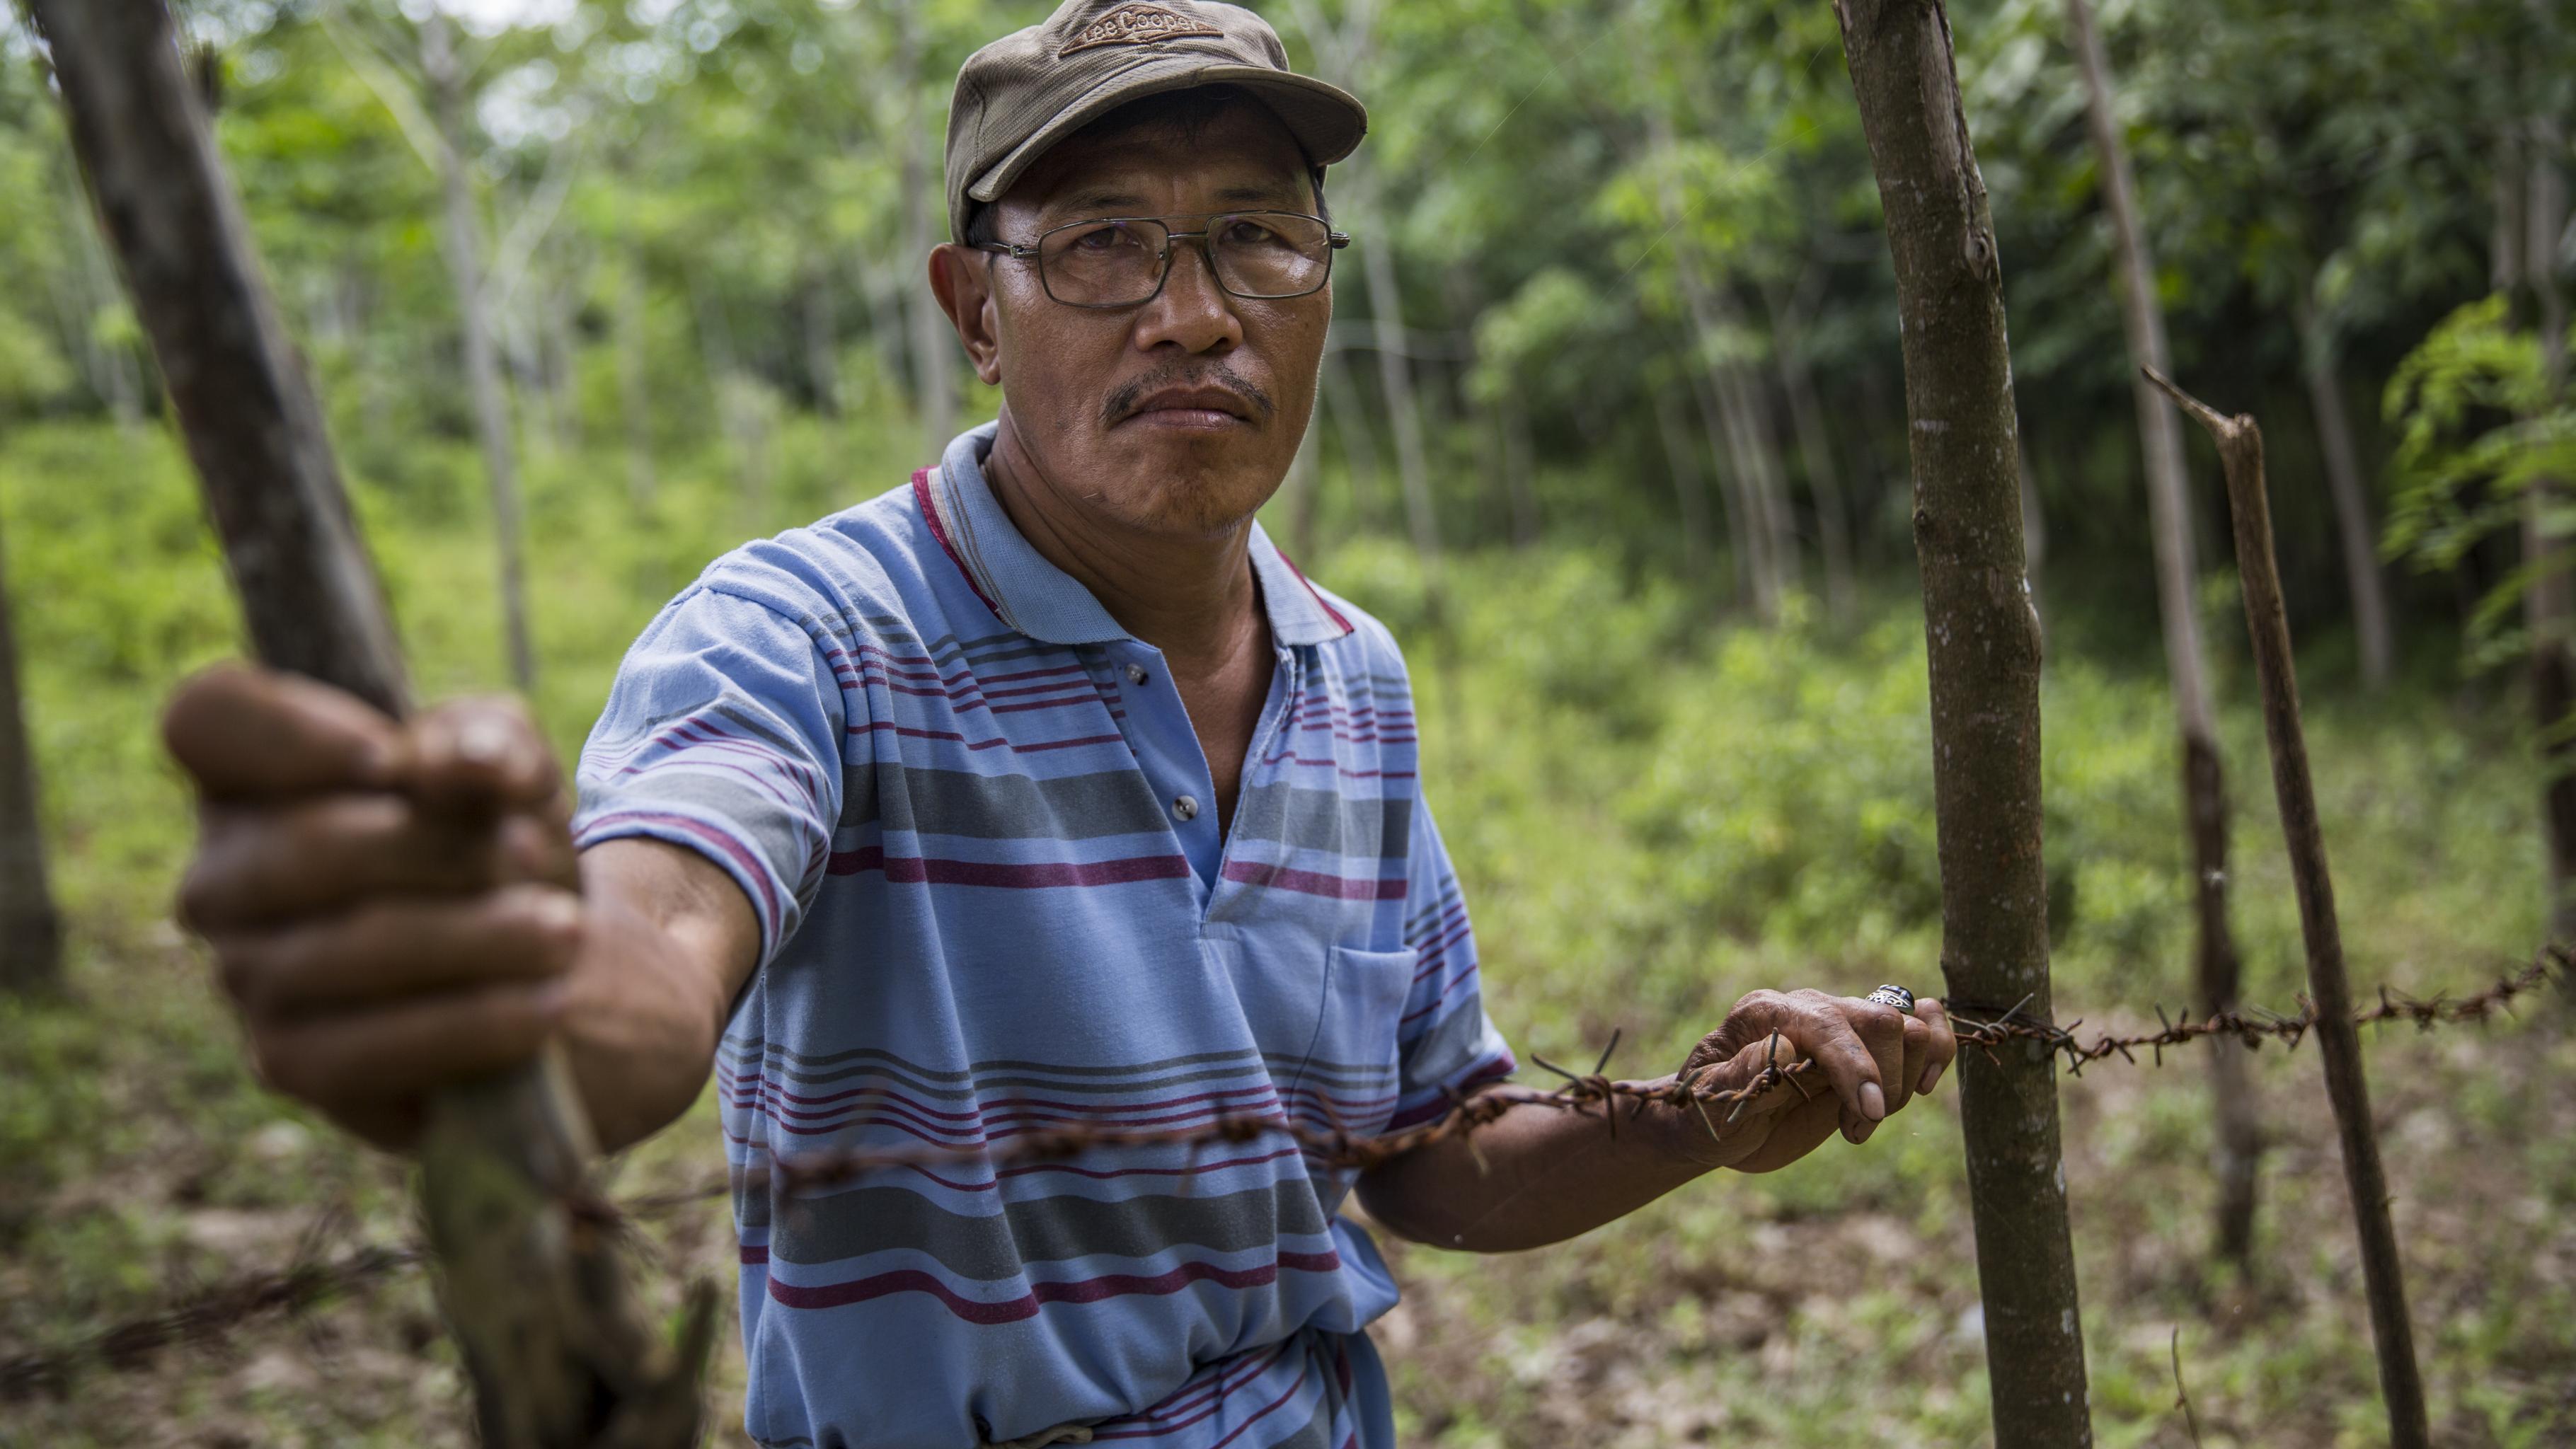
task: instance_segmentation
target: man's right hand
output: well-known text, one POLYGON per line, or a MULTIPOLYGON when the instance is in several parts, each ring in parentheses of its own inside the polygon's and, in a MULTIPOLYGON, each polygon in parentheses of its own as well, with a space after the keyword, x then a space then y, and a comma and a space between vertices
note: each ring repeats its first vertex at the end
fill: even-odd
POLYGON ((504 1069, 533 1055, 556 1025, 585 929, 566 791, 553 753, 515 699, 459 700, 398 723, 345 692, 282 673, 228 665, 198 676, 179 689, 164 717, 165 742, 201 792, 200 839, 179 902, 184 923, 207 937, 246 1024, 253 1061, 264 1079, 381 1146, 402 1148, 419 1134, 426 1098, 440 1087, 504 1069))

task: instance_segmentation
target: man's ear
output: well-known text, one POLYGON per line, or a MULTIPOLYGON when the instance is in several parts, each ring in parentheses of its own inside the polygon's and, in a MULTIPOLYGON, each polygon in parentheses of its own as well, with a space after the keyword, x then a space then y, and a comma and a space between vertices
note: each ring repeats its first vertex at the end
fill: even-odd
POLYGON ((935 245, 928 259, 928 281, 941 308, 948 315, 982 382, 995 386, 1000 380, 1000 340, 996 310, 987 255, 954 243, 935 245))

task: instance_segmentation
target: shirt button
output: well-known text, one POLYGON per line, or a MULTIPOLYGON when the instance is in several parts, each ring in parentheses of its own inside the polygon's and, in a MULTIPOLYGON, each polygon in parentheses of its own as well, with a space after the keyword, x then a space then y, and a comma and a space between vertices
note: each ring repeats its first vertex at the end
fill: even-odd
POLYGON ((1134 663, 1130 663, 1125 666, 1125 674, 1128 680, 1132 685, 1141 686, 1147 683, 1150 677, 1147 671, 1140 665, 1134 663))
POLYGON ((1184 794, 1175 798, 1172 804, 1172 810, 1176 818, 1184 822, 1192 820, 1198 812, 1198 804, 1193 796, 1184 794))

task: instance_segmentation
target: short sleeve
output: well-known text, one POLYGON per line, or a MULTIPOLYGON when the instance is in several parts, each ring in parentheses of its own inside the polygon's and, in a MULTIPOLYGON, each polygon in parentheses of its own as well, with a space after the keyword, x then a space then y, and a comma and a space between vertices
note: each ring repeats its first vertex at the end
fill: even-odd
POLYGON ((584 849, 616 838, 649 837, 695 850, 727 873, 745 893, 759 921, 763 964, 793 932, 823 875, 842 794, 842 750, 848 706, 832 663, 806 626, 767 605, 701 582, 667 605, 630 648, 579 762, 575 844, 584 849))
POLYGON ((1399 1028, 1400 1094, 1389 1129, 1399 1130, 1439 1116, 1455 1097, 1512 1072, 1518 1067, 1513 1052, 1484 1009, 1474 933, 1465 902, 1437 828, 1426 805, 1417 800, 1410 826, 1404 945, 1418 952, 1416 974, 1399 1028))

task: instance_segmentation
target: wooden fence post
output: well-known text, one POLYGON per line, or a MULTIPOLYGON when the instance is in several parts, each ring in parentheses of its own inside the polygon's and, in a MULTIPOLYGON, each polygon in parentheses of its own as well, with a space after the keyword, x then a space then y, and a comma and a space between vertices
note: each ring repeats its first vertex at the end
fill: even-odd
POLYGON ((2426 1401, 2414 1350, 2387 1184, 2369 1108, 2367 1084, 2302 726, 2296 678, 2269 518, 2260 430, 2250 415, 2224 416, 2188 395, 2157 371, 2145 374, 2210 434, 2217 446, 2227 486, 2244 609, 2259 676, 2276 792, 2301 917, 2312 1012, 2356 1224, 2381 1381, 2394 1449, 2423 1449, 2430 1444, 2426 1401))
MULTIPOLYGON (((1897 284, 1915 501, 1913 520, 1924 588, 1944 930, 1942 966, 1954 1011, 2051 1020, 2040 785, 2039 628, 2026 583, 2016 429, 2000 271, 1986 196, 1960 102, 1949 23, 1941 0, 1835 0, 1844 47, 1880 192, 1897 284)), ((2039 1041, 2015 1041, 1960 1056, 1961 1102, 1997 1449, 2079 1449, 2092 1441, 2052 1053, 2039 1041)))
MULTIPOLYGON (((316 399, 261 278, 249 233, 182 65, 166 0, 33 0, 70 116, 72 140, 165 379, 259 655, 269 664, 319 678, 399 714, 408 689, 383 598, 353 524, 316 399)), ((589 1127, 554 1055, 527 1067, 441 1098, 422 1148, 421 1190, 446 1308, 470 1372, 486 1449, 686 1449, 698 1433, 697 1375, 712 1333, 711 1293, 700 1290, 674 1356, 632 1300, 588 1179, 589 1127)))

